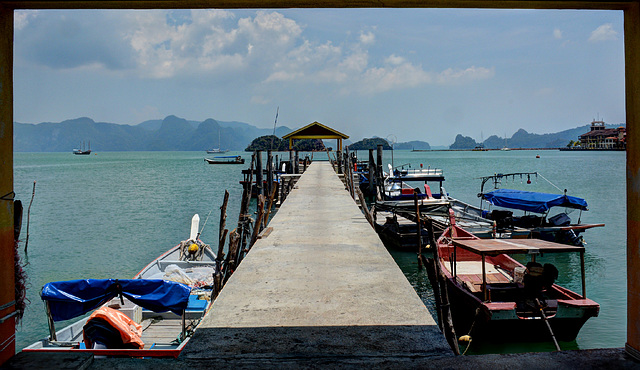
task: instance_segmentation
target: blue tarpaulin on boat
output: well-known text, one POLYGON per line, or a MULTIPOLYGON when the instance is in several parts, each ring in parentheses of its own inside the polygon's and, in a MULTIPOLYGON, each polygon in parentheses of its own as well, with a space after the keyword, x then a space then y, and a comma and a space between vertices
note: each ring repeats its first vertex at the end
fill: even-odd
POLYGON ((538 213, 543 213, 547 211, 552 207, 556 206, 572 208, 576 209, 587 210, 587 203, 584 199, 576 197, 563 195, 535 192, 506 189, 497 189, 482 195, 483 199, 496 206, 507 208, 516 209, 538 213))
POLYGON ((184 284, 162 280, 138 279, 86 279, 82 280, 76 280, 53 282, 48 283, 42 288, 41 299, 48 301, 53 321, 67 320, 84 314, 100 306, 120 294, 140 306, 155 312, 163 312, 170 311, 179 315, 186 309, 189 299, 191 288, 184 284))

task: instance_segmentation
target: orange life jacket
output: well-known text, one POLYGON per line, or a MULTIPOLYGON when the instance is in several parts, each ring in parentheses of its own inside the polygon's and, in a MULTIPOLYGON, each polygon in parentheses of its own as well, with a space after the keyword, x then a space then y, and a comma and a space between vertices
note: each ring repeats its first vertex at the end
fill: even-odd
MULTIPOLYGON (((117 310, 104 306, 103 306, 92 313, 87 320, 87 322, 94 318, 100 318, 108 322, 111 326, 119 331, 122 339, 123 343, 132 345, 140 349, 144 348, 144 343, 141 339, 142 331, 142 326, 131 319, 123 313, 117 310)), ((84 341, 88 348, 91 346, 91 340, 84 334, 84 341)))

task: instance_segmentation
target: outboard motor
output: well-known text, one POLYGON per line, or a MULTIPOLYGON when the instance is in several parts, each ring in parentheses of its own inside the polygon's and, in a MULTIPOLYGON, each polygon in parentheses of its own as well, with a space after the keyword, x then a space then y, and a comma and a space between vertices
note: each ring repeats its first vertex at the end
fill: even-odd
POLYGON ((488 215, 491 220, 493 220, 496 222, 496 226, 498 230, 503 230, 513 228, 513 212, 505 210, 494 210, 488 215))

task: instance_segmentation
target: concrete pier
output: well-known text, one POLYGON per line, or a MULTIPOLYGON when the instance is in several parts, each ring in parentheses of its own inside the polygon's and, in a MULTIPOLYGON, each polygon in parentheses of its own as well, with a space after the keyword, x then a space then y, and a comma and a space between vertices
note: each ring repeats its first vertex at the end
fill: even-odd
POLYGON ((362 362, 407 358, 427 358, 453 355, 431 315, 364 217, 328 162, 313 162, 268 226, 274 229, 267 237, 259 240, 230 279, 180 357, 184 360, 225 361, 241 360, 288 361, 295 359, 362 362))

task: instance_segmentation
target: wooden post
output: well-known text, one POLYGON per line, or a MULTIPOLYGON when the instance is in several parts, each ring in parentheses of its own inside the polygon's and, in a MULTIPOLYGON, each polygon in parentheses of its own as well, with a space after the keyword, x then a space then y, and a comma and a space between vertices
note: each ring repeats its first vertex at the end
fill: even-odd
POLYGON ((383 179, 383 174, 382 170, 383 166, 382 160, 383 162, 383 146, 381 145, 377 145, 377 153, 376 172, 376 183, 378 187, 378 198, 381 199, 381 196, 384 190, 383 179))
POLYGON ((359 188, 356 188, 356 192, 360 201, 361 207, 362 210, 365 216, 365 217, 372 227, 375 229, 375 226, 373 217, 370 211, 367 206, 365 198, 362 192, 359 188))
POLYGON ((369 181, 369 195, 373 194, 374 192, 375 182, 374 178, 375 174, 375 165, 373 153, 373 149, 369 149, 368 151, 369 155, 368 171, 369 181))
POLYGON ((267 162, 266 166, 267 174, 267 185, 266 190, 267 190, 266 194, 271 194, 273 185, 273 158, 272 151, 268 149, 267 154, 267 162))
POLYGON ((14 302, 15 298, 14 245, 13 158, 13 57, 14 21, 12 9, 0 6, 0 150, 0 304, 0 319, 6 318, 0 325, 0 366, 15 354, 15 314, 16 308, 14 302))
POLYGON ((272 184, 272 190, 270 194, 269 201, 268 205, 263 222, 264 227, 268 224, 269 218, 270 213, 274 203, 275 195, 277 192, 277 183, 273 183, 275 184, 272 184))
POLYGON ((258 211, 257 216, 254 223, 253 232, 246 252, 242 251, 245 253, 248 252, 256 241, 258 235, 262 229, 262 223, 264 215, 265 198, 261 193, 258 197, 258 211))
POLYGON ((263 194, 263 176, 262 155, 262 151, 257 150, 259 151, 255 151, 256 163, 256 196, 258 196, 263 194))
POLYGON ((224 244, 225 243, 221 241, 223 236, 223 230, 225 230, 226 226, 226 220, 227 216, 226 212, 228 203, 229 195, 229 194, 228 190, 225 190, 225 192, 222 205, 220 208, 221 211, 219 229, 219 250, 224 244))
POLYGON ((237 266, 236 261, 238 253, 239 246, 240 236, 235 229, 229 233, 229 248, 228 253, 225 260, 224 267, 224 277, 223 284, 226 283, 235 270, 236 266, 237 266))
POLYGON ((226 240, 228 233, 228 229, 224 229, 219 239, 220 243, 216 257, 215 263, 216 269, 214 275, 214 285, 213 294, 211 298, 213 301, 217 297, 221 290, 223 285, 223 265, 222 263, 224 259, 224 244, 226 240))
POLYGON ((416 213, 416 223, 417 231, 416 233, 418 250, 417 254, 418 262, 418 266, 419 270, 422 270, 422 258, 421 260, 422 252, 422 240, 421 236, 422 232, 421 217, 419 204, 418 199, 418 193, 416 189, 414 189, 414 202, 416 213))
POLYGON ((293 160, 294 162, 294 152, 291 148, 289 151, 289 166, 287 170, 287 174, 291 174, 293 173, 294 165, 293 160))
POLYGON ((640 124, 640 2, 632 2, 624 11, 625 78, 626 101, 627 145, 626 159, 627 219, 627 269, 627 341, 625 345, 626 352, 640 361, 640 257, 640 204, 640 191, 638 185, 640 181, 640 129, 635 126, 640 124))
POLYGON ((338 174, 343 174, 342 167, 342 153, 341 151, 337 151, 336 154, 336 158, 337 164, 338 174))
MULTIPOLYGON (((253 177, 253 168, 256 158, 256 156, 254 152, 249 170, 248 181, 243 193, 243 199, 241 205, 240 213, 239 217, 238 226, 240 238, 240 248, 243 249, 245 248, 248 230, 248 226, 250 221, 249 212, 249 206, 251 197, 253 177)), ((235 262, 236 265, 239 264, 242 254, 238 252, 235 262)))

